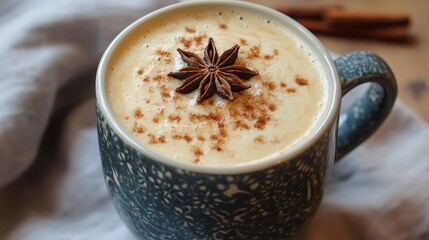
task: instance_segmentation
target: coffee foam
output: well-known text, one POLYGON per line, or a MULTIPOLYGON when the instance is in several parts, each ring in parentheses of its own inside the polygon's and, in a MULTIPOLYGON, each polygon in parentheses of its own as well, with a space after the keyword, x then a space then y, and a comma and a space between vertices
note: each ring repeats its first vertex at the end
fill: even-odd
POLYGON ((223 8, 214 8, 209 10, 189 9, 147 22, 124 39, 110 61, 106 81, 106 89, 109 104, 116 119, 121 125, 135 140, 152 150, 175 161, 181 161, 204 165, 233 165, 256 161, 285 152, 308 139, 317 128, 326 112, 327 92, 326 79, 319 62, 305 42, 275 22, 247 12, 241 12, 223 8), (194 52, 201 57, 210 36, 214 39, 219 54, 236 44, 241 46, 236 63, 260 73, 246 82, 253 86, 241 93, 234 93, 235 101, 228 101, 216 95, 202 103, 197 103, 196 99, 197 91, 185 95, 175 92, 181 81, 167 76, 168 72, 176 71, 186 65, 177 53, 176 48, 194 52))

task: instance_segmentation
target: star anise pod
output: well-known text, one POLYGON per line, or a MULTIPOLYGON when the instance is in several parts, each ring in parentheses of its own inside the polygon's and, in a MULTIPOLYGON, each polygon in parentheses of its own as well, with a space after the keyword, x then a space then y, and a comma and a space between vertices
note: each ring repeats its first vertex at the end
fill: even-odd
POLYGON ((259 74, 245 67, 234 64, 238 55, 239 45, 236 45, 226 51, 219 57, 213 40, 211 37, 207 46, 204 52, 204 60, 194 53, 182 50, 183 49, 177 49, 183 60, 189 65, 181 69, 177 72, 171 72, 167 75, 184 81, 176 90, 177 92, 185 94, 190 93, 199 87, 198 102, 201 102, 211 97, 216 92, 222 97, 229 100, 233 100, 233 96, 232 92, 237 92, 242 91, 251 87, 250 85, 245 83, 242 79, 246 80, 259 74))

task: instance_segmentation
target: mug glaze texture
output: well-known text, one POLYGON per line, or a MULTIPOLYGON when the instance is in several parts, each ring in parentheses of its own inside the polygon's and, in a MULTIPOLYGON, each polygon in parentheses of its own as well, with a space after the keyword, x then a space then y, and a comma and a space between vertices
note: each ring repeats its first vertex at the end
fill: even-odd
POLYGON ((125 143, 107 123, 102 113, 98 109, 97 114, 100 149, 106 183, 113 202, 124 221, 135 234, 143 239, 287 239, 296 235, 315 212, 321 201, 327 174, 331 169, 335 152, 335 129, 333 125, 329 132, 298 157, 266 169, 245 174, 217 175, 187 171, 159 163, 147 157, 125 143))
MULTIPOLYGON (((102 164, 108 191, 113 203, 124 222, 139 239, 290 239, 296 237, 301 229, 311 220, 321 202, 327 179, 334 163, 370 136, 386 118, 392 108, 397 92, 395 78, 386 63, 371 52, 354 52, 338 58, 334 63, 317 39, 297 23, 293 23, 308 35, 318 47, 332 70, 332 77, 336 90, 332 90, 333 103, 327 119, 314 137, 302 148, 282 160, 252 168, 248 171, 205 172, 166 163, 157 159, 132 143, 115 122, 108 109, 103 91, 103 73, 108 54, 104 55, 97 74, 97 126, 102 164), (338 126, 339 107, 342 96, 359 84, 373 82, 368 90, 344 115, 344 120, 338 126)), ((206 2, 186 3, 178 6, 184 7, 188 4, 229 4, 236 7, 249 7, 258 9, 266 14, 279 14, 267 8, 243 2, 206 2)), ((294 21, 285 16, 281 16, 290 22, 294 21)), ((106 52, 113 51, 113 44, 106 52)))

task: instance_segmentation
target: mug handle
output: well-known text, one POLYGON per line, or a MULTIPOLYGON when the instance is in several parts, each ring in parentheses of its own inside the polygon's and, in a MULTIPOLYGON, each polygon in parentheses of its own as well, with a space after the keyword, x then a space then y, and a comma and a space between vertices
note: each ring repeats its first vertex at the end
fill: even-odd
POLYGON ((335 161, 339 160, 372 135, 384 121, 392 109, 397 95, 397 86, 395 78, 391 70, 385 62, 378 56, 371 52, 363 51, 352 52, 338 58, 334 61, 339 73, 340 78, 342 85, 342 96, 346 95, 352 89, 364 83, 371 82, 367 91, 346 111, 342 113, 342 120, 338 125, 337 144, 335 161))

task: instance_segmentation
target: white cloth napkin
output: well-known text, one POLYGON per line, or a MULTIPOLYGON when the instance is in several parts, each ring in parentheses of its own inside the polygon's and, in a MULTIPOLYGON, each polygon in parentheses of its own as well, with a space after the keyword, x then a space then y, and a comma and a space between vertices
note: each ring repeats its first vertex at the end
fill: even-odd
MULTIPOLYGON (((174 0, 129 0, 125 1, 67 0, 52 1, 44 0, 1 0, 0 5, 0 203, 0 239, 50 240, 65 239, 132 239, 131 235, 122 223, 109 201, 101 170, 95 124, 93 89, 96 66, 106 46, 121 29, 139 17, 157 8, 174 2, 174 0)), ((391 116, 378 132, 368 141, 336 165, 321 206, 315 218, 302 235, 303 239, 429 239, 429 127, 414 116, 406 106, 398 101, 391 116)))

